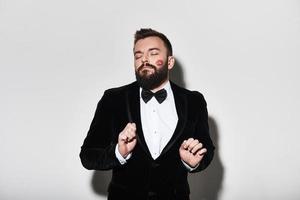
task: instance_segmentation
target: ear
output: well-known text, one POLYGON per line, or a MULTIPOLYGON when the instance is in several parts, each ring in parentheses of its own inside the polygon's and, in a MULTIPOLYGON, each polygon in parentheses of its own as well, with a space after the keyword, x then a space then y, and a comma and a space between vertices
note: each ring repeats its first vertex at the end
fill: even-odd
POLYGON ((172 56, 168 56, 168 69, 170 70, 174 67, 175 63, 175 58, 172 56))

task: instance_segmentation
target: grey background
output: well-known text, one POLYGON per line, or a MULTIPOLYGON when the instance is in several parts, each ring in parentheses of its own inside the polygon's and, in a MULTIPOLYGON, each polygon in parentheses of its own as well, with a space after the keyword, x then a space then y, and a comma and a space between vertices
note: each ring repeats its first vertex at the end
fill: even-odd
POLYGON ((142 27, 151 27, 165 33, 172 42, 177 63, 171 78, 189 89, 201 91, 207 100, 212 134, 217 147, 216 156, 211 166, 202 173, 189 175, 192 200, 279 199, 300 199, 300 177, 299 140, 300 82, 299 78, 300 54, 300 4, 299 0, 205 1, 149 1, 139 0, 125 1, 33 0, 29 1, 13 0, 0 0, 0 193, 0 199, 6 200, 31 199, 104 199, 110 172, 95 172, 85 170, 81 165, 78 155, 94 113, 97 103, 105 89, 122 85, 135 80, 134 76, 132 51, 134 31, 142 27))

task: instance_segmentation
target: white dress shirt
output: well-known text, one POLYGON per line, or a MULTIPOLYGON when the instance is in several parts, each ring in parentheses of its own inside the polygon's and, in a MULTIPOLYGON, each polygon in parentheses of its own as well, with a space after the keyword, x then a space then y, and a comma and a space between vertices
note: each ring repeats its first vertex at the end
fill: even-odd
POLYGON ((173 93, 169 81, 163 86, 167 93, 167 97, 160 105, 154 96, 151 100, 146 103, 142 100, 141 93, 142 89, 140 87, 140 98, 141 122, 145 140, 152 157, 155 159, 160 155, 163 149, 171 138, 175 130, 177 124, 178 118, 176 109, 174 99, 173 93))
MULTIPOLYGON (((155 97, 151 98, 151 100, 146 103, 143 100, 141 96, 142 88, 140 88, 140 102, 141 120, 144 137, 147 145, 152 157, 154 160, 158 158, 164 148, 171 138, 174 132, 177 125, 178 119, 173 93, 171 86, 168 80, 163 87, 167 92, 167 97, 160 105, 157 101, 155 97)), ((131 157, 131 153, 125 158, 122 157, 118 150, 118 145, 116 145, 115 152, 116 155, 121 164, 125 164, 127 160, 131 157)), ((194 169, 189 166, 184 162, 183 163, 190 171, 194 169)))

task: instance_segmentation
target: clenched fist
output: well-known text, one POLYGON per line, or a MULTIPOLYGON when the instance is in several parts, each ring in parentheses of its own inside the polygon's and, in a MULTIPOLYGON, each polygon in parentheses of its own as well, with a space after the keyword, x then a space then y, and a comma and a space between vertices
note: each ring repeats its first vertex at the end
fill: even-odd
POLYGON ((126 126, 119 135, 118 138, 118 148, 119 152, 124 158, 131 153, 135 146, 137 141, 136 136, 136 124, 134 123, 128 123, 126 126))
POLYGON ((198 141, 197 139, 189 138, 188 140, 184 140, 182 144, 179 149, 179 153, 182 160, 191 167, 193 168, 197 166, 199 164, 207 150, 206 148, 203 148, 203 144, 198 141))

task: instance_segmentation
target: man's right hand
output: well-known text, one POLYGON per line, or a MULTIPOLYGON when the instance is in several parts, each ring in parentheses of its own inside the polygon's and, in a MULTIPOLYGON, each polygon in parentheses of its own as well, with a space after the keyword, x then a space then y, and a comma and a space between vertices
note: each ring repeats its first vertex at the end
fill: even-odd
POLYGON ((126 126, 119 135, 118 138, 118 148, 119 152, 124 158, 131 153, 135 146, 137 141, 136 136, 136 124, 134 123, 128 123, 126 126))

